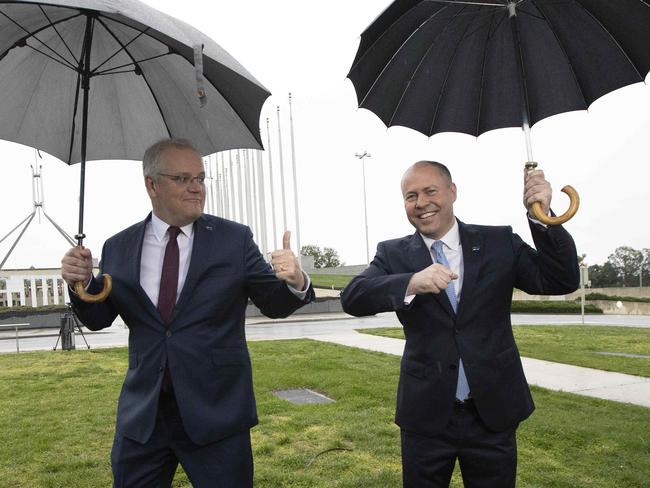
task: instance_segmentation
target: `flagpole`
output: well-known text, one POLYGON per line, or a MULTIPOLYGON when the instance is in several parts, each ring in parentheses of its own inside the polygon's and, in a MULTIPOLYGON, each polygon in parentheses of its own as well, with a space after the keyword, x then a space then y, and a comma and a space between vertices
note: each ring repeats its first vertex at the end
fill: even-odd
POLYGON ((289 100, 290 132, 291 150, 292 157, 293 177, 294 201, 296 225, 296 229, 295 233, 296 237, 297 255, 301 262, 301 251, 300 228, 299 206, 296 161, 295 146, 294 131, 292 109, 292 97, 290 92, 288 98, 289 100))
POLYGON ((267 133, 267 148, 269 164, 269 176, 271 196, 272 218, 273 240, 273 248, 278 249, 277 233, 276 216, 275 206, 274 185, 273 168, 272 161, 272 152, 270 132, 270 122, 269 118, 266 119, 267 133))
POLYGON ((259 207, 262 250, 263 254, 266 255, 267 249, 267 231, 265 213, 266 215, 265 208, 266 202, 264 184, 264 176, 262 156, 262 152, 258 150, 256 153, 257 157, 258 179, 258 189, 260 205, 259 207))
POLYGON ((278 133, 279 157, 280 166, 281 188, 282 203, 283 219, 283 232, 288 230, 287 223, 286 198, 285 187, 284 171, 283 162, 282 139, 281 129, 280 108, 281 107, 277 106, 278 133))

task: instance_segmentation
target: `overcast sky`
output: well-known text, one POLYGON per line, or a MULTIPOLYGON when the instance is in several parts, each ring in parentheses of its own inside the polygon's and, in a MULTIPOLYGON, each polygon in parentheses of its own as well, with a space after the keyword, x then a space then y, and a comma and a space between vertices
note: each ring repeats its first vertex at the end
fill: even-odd
MULTIPOLYGON (((527 157, 521 129, 503 129, 484 134, 477 139, 463 134, 439 134, 429 138, 406 128, 386 128, 374 114, 358 109, 354 89, 346 76, 357 49, 360 33, 390 2, 386 0, 316 2, 307 0, 211 2, 195 0, 152 0, 147 3, 200 29, 228 51, 274 94, 265 104, 260 124, 266 141, 266 117, 271 117, 273 137, 277 137, 276 106, 280 105, 284 122, 288 118, 287 93, 293 93, 300 214, 301 243, 334 247, 347 264, 363 263, 366 259, 361 164, 354 154, 366 150, 373 155, 366 160, 367 202, 371 257, 377 242, 413 232, 405 217, 399 187, 400 176, 411 163, 420 159, 434 159, 448 164, 458 188, 456 214, 463 222, 512 226, 527 242, 531 242, 521 198, 523 164, 527 157)), ((648 224, 650 159, 650 86, 638 83, 601 98, 589 111, 559 115, 540 122, 532 130, 534 159, 539 161, 554 189, 553 208, 559 213, 565 211, 568 200, 558 191, 564 184, 572 184, 582 196, 580 212, 566 225, 589 264, 603 263, 617 246, 650 247, 650 228, 648 224)), ((90 162, 87 168, 86 243, 98 257, 105 238, 146 216, 150 206, 143 187, 140 162, 90 162)), ((34 161, 34 150, 0 141, 3 160, 0 238, 32 212, 31 165, 34 161)), ((70 167, 44 154, 45 211, 72 235, 77 229, 78 166, 70 167)), ((35 221, 4 268, 57 266, 68 245, 44 219, 38 226, 35 221)), ((283 128, 289 228, 295 230, 290 174, 289 132, 286 124, 283 128)), ((13 240, 12 236, 0 244, 2 258, 13 240)), ((280 205, 279 192, 276 188, 276 207, 280 205)))

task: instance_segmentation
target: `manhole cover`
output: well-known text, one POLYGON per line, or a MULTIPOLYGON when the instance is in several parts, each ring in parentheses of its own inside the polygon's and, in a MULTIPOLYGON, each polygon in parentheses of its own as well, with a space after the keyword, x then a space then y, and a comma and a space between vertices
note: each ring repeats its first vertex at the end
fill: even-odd
POLYGON ((288 401, 294 404, 322 404, 335 402, 336 401, 324 395, 308 389, 291 389, 289 390, 275 391, 274 394, 278 397, 288 401))

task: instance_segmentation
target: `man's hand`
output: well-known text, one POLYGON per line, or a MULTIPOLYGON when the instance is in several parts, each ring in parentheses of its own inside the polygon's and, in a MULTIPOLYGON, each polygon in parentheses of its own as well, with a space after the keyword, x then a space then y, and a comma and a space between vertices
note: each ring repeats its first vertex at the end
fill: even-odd
POLYGON ((275 272, 277 278, 284 281, 293 288, 299 291, 304 291, 305 283, 304 276, 297 258, 292 251, 290 245, 290 240, 291 232, 287 230, 283 236, 283 249, 275 251, 271 253, 271 264, 275 272))
POLYGON ((407 288, 406 295, 424 294, 431 293, 437 294, 446 289, 451 281, 458 278, 458 275, 454 273, 448 268, 438 263, 435 263, 421 271, 416 273, 412 276, 407 288))
POLYGON ((524 190, 523 201, 526 208, 529 212, 530 218, 536 218, 530 212, 530 208, 534 202, 540 202, 543 211, 545 215, 549 215, 552 195, 552 190, 550 184, 545 178, 543 170, 535 170, 529 171, 524 168, 524 190))
POLYGON ((61 271, 62 276, 69 286, 73 288, 76 282, 81 282, 87 285, 92 276, 92 255, 90 249, 75 247, 69 250, 64 256, 61 261, 62 266, 61 271))

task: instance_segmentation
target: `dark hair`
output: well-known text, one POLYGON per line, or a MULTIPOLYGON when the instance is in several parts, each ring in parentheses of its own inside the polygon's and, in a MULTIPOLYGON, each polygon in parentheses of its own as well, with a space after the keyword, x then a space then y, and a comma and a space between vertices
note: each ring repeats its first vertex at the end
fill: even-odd
POLYGON ((148 148, 145 152, 143 158, 143 174, 155 180, 156 178, 161 155, 168 149, 172 148, 179 149, 186 149, 191 150, 200 155, 199 151, 194 146, 188 139, 177 138, 179 139, 164 139, 157 142, 148 148))

